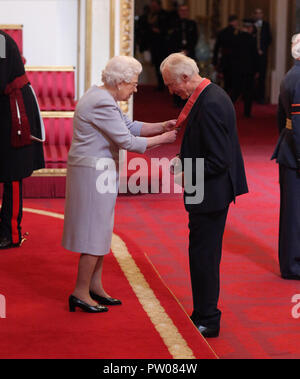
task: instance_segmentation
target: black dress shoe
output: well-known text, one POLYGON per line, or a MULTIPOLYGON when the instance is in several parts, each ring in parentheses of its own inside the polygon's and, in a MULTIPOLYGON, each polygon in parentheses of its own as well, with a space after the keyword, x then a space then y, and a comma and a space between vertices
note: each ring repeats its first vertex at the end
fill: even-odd
POLYGON ((75 312, 77 307, 81 309, 85 312, 90 313, 96 313, 107 312, 108 310, 108 308, 101 305, 99 305, 93 306, 86 303, 72 295, 69 298, 69 308, 70 312, 75 312))
POLYGON ((90 291, 90 295, 92 299, 98 302, 103 305, 111 305, 109 306, 116 305, 121 305, 122 303, 119 299, 115 299, 110 297, 103 297, 98 295, 93 292, 90 291))
POLYGON ((20 243, 14 244, 12 241, 5 237, 1 237, 3 238, 0 238, 0 249, 2 250, 7 249, 20 247, 21 244, 20 243))
POLYGON ((200 325, 195 325, 198 329, 200 333, 201 333, 203 337, 208 338, 215 338, 219 336, 219 333, 220 329, 218 328, 211 328, 200 325))

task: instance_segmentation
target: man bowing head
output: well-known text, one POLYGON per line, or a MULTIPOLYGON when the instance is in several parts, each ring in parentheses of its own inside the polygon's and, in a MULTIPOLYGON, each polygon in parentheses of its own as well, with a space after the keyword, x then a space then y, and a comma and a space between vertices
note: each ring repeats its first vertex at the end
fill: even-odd
POLYGON ((185 126, 180 155, 184 175, 185 189, 184 193, 185 207, 189 215, 189 251, 190 269, 193 298, 193 312, 191 319, 204 337, 218 337, 220 328, 221 311, 217 308, 219 296, 219 270, 221 258, 223 234, 230 203, 238 196, 248 192, 243 160, 237 134, 235 110, 229 97, 224 90, 199 75, 199 70, 195 61, 181 54, 177 53, 171 55, 162 62, 161 69, 164 81, 170 92, 188 100, 178 119, 177 126, 185 126), (204 196, 201 202, 193 200, 186 188, 186 183, 195 183, 199 170, 204 168, 204 196), (199 158, 204 164, 196 165, 199 158))

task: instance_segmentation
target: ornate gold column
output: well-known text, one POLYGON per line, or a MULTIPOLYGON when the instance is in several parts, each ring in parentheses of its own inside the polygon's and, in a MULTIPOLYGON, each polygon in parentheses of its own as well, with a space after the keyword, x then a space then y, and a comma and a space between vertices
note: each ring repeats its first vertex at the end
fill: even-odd
POLYGON ((121 0, 120 21, 120 51, 121 55, 132 56, 133 40, 133 28, 134 6, 134 0, 121 0))
POLYGON ((115 57, 115 13, 116 11, 115 0, 110 0, 110 57, 111 59, 114 55, 115 57))
MULTIPOLYGON (((120 55, 132 56, 133 50, 134 40, 133 42, 134 35, 133 31, 134 27, 134 0, 121 0, 120 5, 120 55)), ((120 105, 121 108, 124 113, 128 113, 130 105, 129 102, 121 102, 120 105)))

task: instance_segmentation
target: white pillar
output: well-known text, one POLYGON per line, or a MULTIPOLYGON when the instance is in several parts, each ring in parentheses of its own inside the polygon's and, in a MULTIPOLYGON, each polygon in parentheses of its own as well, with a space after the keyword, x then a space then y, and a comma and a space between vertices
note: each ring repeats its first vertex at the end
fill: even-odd
MULTIPOLYGON (((79 98, 92 84, 101 85, 101 73, 109 59, 114 56, 121 55, 132 55, 134 43, 133 38, 134 4, 134 0, 80 0, 80 24, 78 64, 79 68, 78 83, 78 90, 79 98)), ((132 116, 132 101, 127 104, 122 104, 122 108, 132 116)))
POLYGON ((92 40, 91 69, 91 84, 101 84, 101 73, 110 58, 110 44, 111 40, 110 27, 110 0, 93 0, 92 7, 92 40))
POLYGON ((78 43, 77 50, 78 54, 77 59, 77 79, 76 98, 78 99, 82 96, 85 91, 85 49, 86 27, 86 4, 85 0, 79 0, 78 5, 78 32, 77 45, 78 43))
POLYGON ((280 88, 280 84, 286 73, 286 56, 291 53, 287 48, 287 33, 288 11, 288 0, 273 0, 276 1, 276 34, 274 39, 275 49, 275 55, 274 70, 272 71, 271 82, 271 104, 278 104, 278 99, 280 88))

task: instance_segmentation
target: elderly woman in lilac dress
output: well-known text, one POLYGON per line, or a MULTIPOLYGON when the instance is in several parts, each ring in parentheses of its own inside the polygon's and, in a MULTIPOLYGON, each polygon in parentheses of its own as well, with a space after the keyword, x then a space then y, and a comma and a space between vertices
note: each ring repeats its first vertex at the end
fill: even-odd
POLYGON ((90 313, 106 312, 109 305, 120 305, 121 301, 110 296, 104 289, 102 282, 103 259, 110 251, 114 222, 114 210, 118 192, 119 176, 119 150, 123 149, 132 152, 143 153, 148 149, 159 145, 173 143, 176 139, 175 120, 156 123, 132 121, 122 112, 118 104, 119 101, 128 101, 134 92, 137 92, 138 78, 142 70, 141 64, 135 59, 131 57, 119 56, 111 59, 102 73, 103 86, 93 86, 82 96, 77 105, 74 116, 74 131, 72 143, 68 158, 65 216, 63 238, 63 246, 70 251, 80 253, 77 278, 75 288, 69 299, 69 308, 72 313, 78 308, 90 313), (115 181, 115 191, 99 191, 97 180, 103 172, 103 168, 98 164, 101 159, 110 160, 114 163, 113 170, 115 181))

